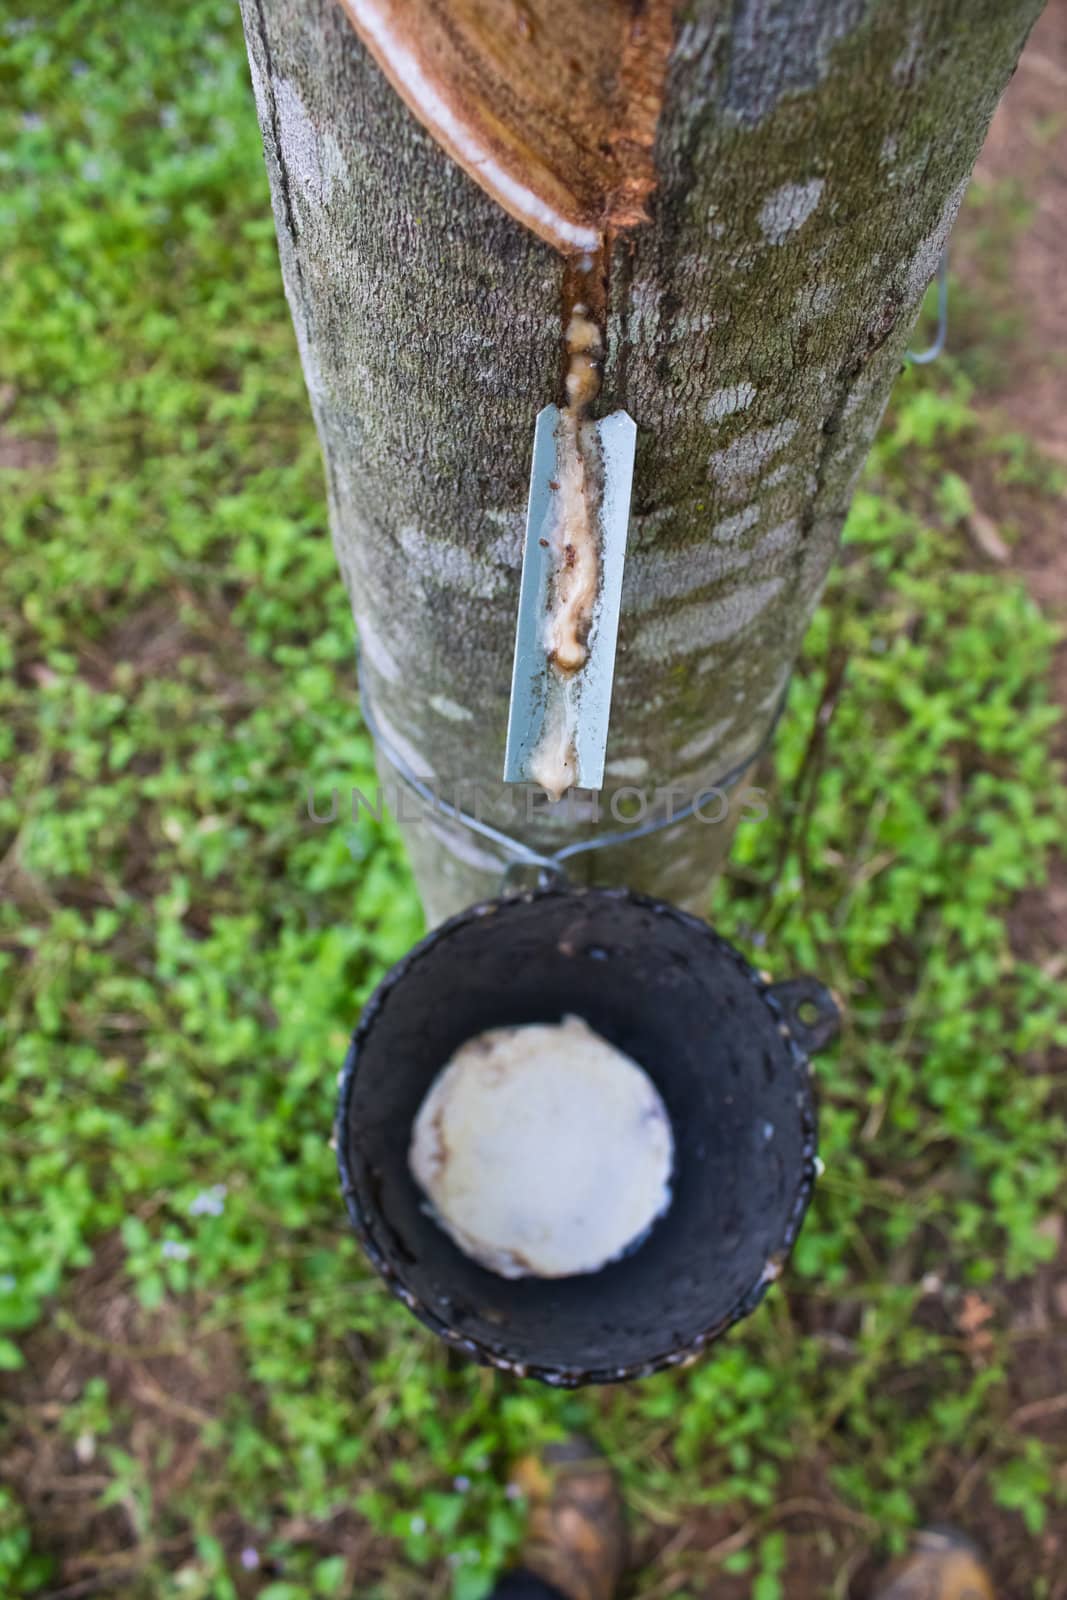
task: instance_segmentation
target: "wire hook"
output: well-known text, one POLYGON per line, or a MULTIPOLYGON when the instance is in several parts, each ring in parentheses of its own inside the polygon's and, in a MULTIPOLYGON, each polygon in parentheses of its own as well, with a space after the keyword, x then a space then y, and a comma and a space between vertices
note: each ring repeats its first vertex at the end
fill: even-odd
POLYGON ((947 245, 942 250, 937 270, 937 324, 933 341, 927 348, 917 351, 909 350, 905 352, 905 361, 913 365, 923 365, 931 363, 943 353, 946 341, 948 318, 948 281, 949 249, 947 245))

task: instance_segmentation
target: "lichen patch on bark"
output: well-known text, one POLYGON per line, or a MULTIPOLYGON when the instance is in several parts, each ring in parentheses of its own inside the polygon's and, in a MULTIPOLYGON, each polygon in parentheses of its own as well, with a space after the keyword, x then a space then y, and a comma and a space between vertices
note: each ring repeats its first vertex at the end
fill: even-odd
POLYGON ((367 615, 357 609, 355 619, 361 650, 366 660, 382 678, 391 683, 399 683, 402 678, 402 672, 393 655, 371 624, 367 615))
POLYGON ((733 726, 736 720, 736 716, 729 716, 715 721, 680 748, 678 755, 680 762, 694 762, 705 756, 719 744, 724 736, 733 726))
POLYGON ((760 208, 759 222, 765 236, 771 245, 778 245, 802 227, 819 203, 825 186, 825 179, 815 177, 802 182, 787 182, 767 196, 760 208))
POLYGON ((397 538, 408 560, 412 583, 453 590, 486 599, 511 589, 513 582, 511 572, 490 560, 484 559, 479 551, 429 537, 416 527, 406 525, 397 530, 397 538))
POLYGON ((429 706, 440 715, 453 722, 468 722, 474 720, 474 712, 469 708, 458 704, 444 695, 435 694, 429 697, 429 706))
POLYGON ((794 419, 786 419, 765 428, 754 429, 740 436, 722 450, 713 453, 709 461, 709 473, 727 490, 736 492, 744 489, 747 483, 763 470, 775 456, 788 445, 796 432, 798 424, 794 419))
POLYGON ((704 404, 704 415, 709 422, 719 421, 725 417, 748 408, 756 396, 756 390, 753 384, 746 380, 742 380, 738 383, 717 389, 708 397, 704 404))
POLYGON ((735 589, 724 597, 681 607, 651 621, 637 632, 634 642, 637 653, 651 660, 664 655, 675 657, 702 652, 710 645, 733 638, 757 618, 765 607, 782 589, 785 579, 777 577, 735 589))
POLYGON ((649 772, 649 764, 646 758, 639 756, 619 757, 606 763, 606 770, 610 776, 621 779, 638 780, 645 778, 649 772))

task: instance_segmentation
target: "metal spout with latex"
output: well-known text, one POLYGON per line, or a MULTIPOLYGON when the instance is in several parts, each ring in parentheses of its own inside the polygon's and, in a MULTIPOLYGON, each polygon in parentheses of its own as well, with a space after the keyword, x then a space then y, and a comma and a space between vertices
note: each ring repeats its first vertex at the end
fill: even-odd
POLYGON ((540 782, 552 792, 551 781, 545 782, 545 752, 558 745, 566 750, 565 776, 556 787, 602 788, 611 702, 637 430, 634 421, 621 409, 601 419, 572 421, 585 470, 589 473, 588 511, 597 564, 597 580, 584 639, 584 662, 571 671, 562 671, 551 650, 547 629, 561 563, 557 534, 564 512, 568 413, 549 404, 537 416, 531 474, 504 767, 504 782, 540 782))

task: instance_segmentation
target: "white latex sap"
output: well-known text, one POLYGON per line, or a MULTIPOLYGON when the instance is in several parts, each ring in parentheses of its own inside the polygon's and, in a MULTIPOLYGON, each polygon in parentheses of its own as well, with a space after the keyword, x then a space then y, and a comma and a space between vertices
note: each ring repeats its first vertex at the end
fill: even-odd
POLYGON ((490 1030, 467 1041, 438 1074, 416 1117, 410 1151, 411 1172, 429 1199, 436 1219, 467 1254, 500 1276, 556 1278, 597 1271, 635 1244, 669 1205, 673 1149, 671 1126, 661 1099, 647 1072, 575 1016, 559 1022, 490 1030))

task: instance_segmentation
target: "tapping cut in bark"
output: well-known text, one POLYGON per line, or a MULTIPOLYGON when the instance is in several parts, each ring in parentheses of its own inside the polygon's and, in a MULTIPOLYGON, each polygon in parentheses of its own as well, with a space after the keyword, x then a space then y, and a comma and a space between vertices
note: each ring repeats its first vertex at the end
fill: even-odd
POLYGON ((354 27, 402 98, 435 139, 505 210, 563 254, 595 252, 604 237, 646 220, 646 201, 655 184, 653 144, 672 38, 671 0, 477 0, 340 0, 354 27))

